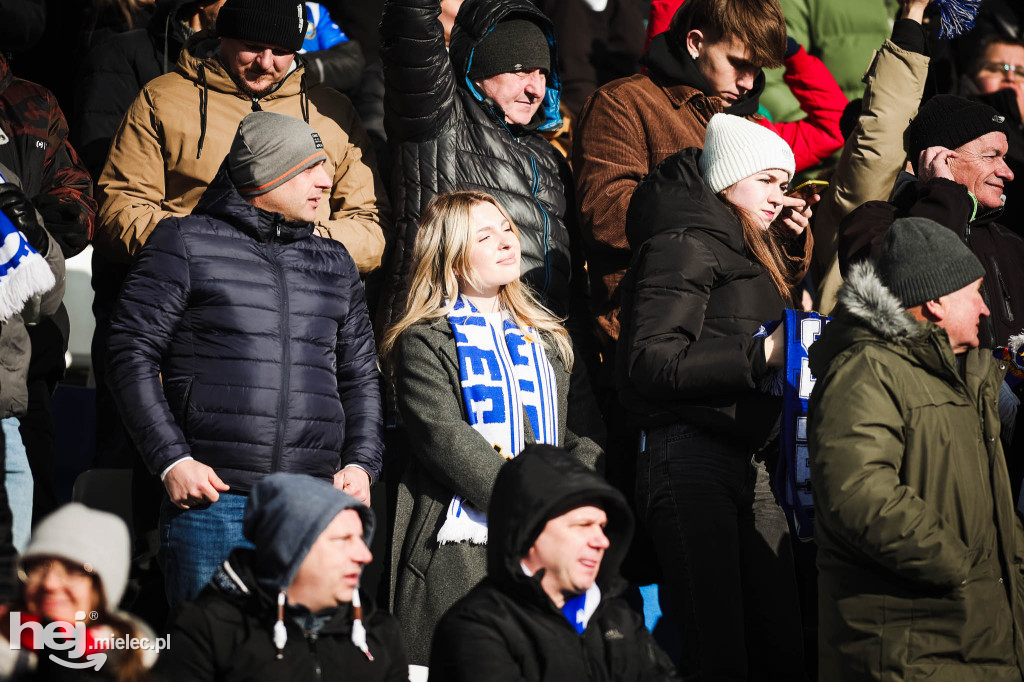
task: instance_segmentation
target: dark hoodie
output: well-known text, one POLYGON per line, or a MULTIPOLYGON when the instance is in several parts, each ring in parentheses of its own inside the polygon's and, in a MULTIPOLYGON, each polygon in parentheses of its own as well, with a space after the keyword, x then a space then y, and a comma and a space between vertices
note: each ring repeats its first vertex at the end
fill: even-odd
POLYGON ((725 204, 719 200, 701 178, 697 165, 700 150, 692 147, 667 158, 636 189, 627 212, 626 235, 634 250, 630 268, 622 284, 621 333, 616 366, 621 403, 646 427, 682 422, 690 423, 759 448, 772 436, 781 408, 781 399, 760 391, 758 385, 767 372, 762 339, 753 337, 761 325, 780 318, 785 304, 764 268, 746 249, 740 223, 725 204))
POLYGON ((561 315, 568 311, 570 286, 570 232, 575 232, 575 211, 568 165, 540 133, 560 125, 558 71, 549 74, 547 94, 533 122, 526 126, 505 124, 503 112, 480 92, 466 75, 476 46, 499 21, 519 17, 534 22, 545 32, 551 45, 551 64, 558 64, 551 23, 529 0, 467 0, 461 7, 451 34, 450 53, 446 51, 436 0, 388 0, 381 24, 385 84, 385 124, 395 160, 392 195, 399 216, 393 248, 387 263, 387 277, 377 319, 378 329, 398 318, 404 309, 413 268, 412 254, 421 212, 436 194, 465 188, 492 193, 520 229, 523 275, 546 303, 561 315))
POLYGON ((632 537, 633 521, 624 497, 600 477, 553 446, 539 445, 528 447, 499 472, 488 511, 488 577, 455 605, 441 621, 435 633, 430 662, 430 681, 516 680, 526 682, 669 680, 677 678, 675 669, 644 626, 642 617, 617 596, 624 586, 618 570, 632 537), (602 598, 582 634, 578 633, 541 588, 542 571, 528 577, 519 565, 548 521, 584 504, 601 506, 609 517, 605 532, 610 541, 597 580, 602 598))
POLYGON ((255 549, 235 549, 194 603, 185 606, 170 630, 170 646, 155 673, 162 679, 181 681, 319 681, 396 682, 408 679, 406 656, 395 619, 375 609, 367 596, 361 592, 362 620, 372 661, 353 642, 353 608, 349 602, 314 614, 301 605, 288 605, 282 615, 288 639, 280 650, 272 635, 278 619, 277 592, 288 587, 311 548, 328 524, 342 511, 353 508, 362 518, 364 543, 370 544, 374 528, 373 512, 353 498, 322 482, 303 476, 280 474, 268 477, 255 487, 246 508, 244 527, 246 537, 255 544, 255 549))

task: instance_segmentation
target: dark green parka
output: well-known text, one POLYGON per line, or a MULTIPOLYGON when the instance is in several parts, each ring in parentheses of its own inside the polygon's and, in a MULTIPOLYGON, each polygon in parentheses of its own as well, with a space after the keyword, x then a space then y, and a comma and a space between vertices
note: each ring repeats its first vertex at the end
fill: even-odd
POLYGON ((808 432, 818 548, 820 679, 835 682, 847 680, 942 680, 952 682, 1022 680, 1022 530, 1015 512, 999 437, 998 392, 1006 368, 987 352, 972 350, 964 355, 961 375, 946 332, 933 324, 915 321, 881 282, 870 264, 858 264, 840 292, 837 316, 810 350, 810 366, 818 381, 811 396, 808 432))

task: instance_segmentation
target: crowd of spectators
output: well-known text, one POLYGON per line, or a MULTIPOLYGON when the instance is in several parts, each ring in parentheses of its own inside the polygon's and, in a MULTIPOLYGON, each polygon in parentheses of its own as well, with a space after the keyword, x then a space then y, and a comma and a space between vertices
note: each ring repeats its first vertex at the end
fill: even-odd
POLYGON ((1012 0, 152 0, 11 0, 0 6, 0 680, 28 680, 823 680, 1024 680, 1024 410, 1024 190, 1024 51, 1024 11, 1012 0), (75 318, 89 319, 91 353, 84 371, 69 371, 75 318), (80 306, 74 267, 90 272, 92 309, 80 306), (73 386, 87 396, 73 415, 60 397, 73 386))

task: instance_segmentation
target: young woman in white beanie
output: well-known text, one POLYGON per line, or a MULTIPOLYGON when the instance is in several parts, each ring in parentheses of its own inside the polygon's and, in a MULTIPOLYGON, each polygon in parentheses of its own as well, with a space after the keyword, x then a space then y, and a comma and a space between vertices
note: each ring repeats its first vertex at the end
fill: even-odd
POLYGON ((127 526, 119 517, 72 502, 49 515, 36 528, 17 568, 22 590, 14 603, 0 607, 0 679, 23 680, 114 680, 118 682, 135 682, 147 679, 147 671, 155 662, 158 653, 152 648, 156 643, 155 635, 146 625, 117 608, 129 579, 130 543, 127 526), (74 632, 75 646, 70 648, 62 644, 66 632, 74 632), (59 629, 56 641, 47 632, 59 629), (40 637, 33 631, 44 628, 40 637), (118 647, 117 639, 126 644, 118 647))
POLYGON ((642 427, 637 476, 637 513, 652 537, 682 636, 682 677, 720 680, 805 680, 798 595, 787 522, 770 488, 765 462, 775 455, 781 399, 759 388, 771 369, 783 364, 782 334, 754 337, 763 323, 780 319, 808 266, 813 243, 808 229, 809 207, 802 200, 784 197, 794 171, 794 153, 776 133, 738 117, 717 113, 708 125, 704 149, 688 148, 666 159, 636 188, 627 215, 626 234, 634 255, 623 284, 617 369, 621 400, 642 427))

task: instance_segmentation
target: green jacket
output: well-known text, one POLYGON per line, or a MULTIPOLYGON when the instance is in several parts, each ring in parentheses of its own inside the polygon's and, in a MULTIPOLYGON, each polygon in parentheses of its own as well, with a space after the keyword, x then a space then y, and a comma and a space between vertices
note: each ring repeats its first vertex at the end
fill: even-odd
MULTIPOLYGON (((848 99, 853 100, 862 96, 863 88, 862 79, 872 60, 873 53, 888 38, 892 28, 891 19, 899 3, 894 0, 857 0, 842 2, 831 0, 780 0, 786 22, 787 34, 803 46, 807 52, 823 61, 848 99)), ((799 104, 783 81, 784 69, 766 70, 766 88, 760 99, 761 104, 770 112, 773 121, 792 121, 802 119, 804 115, 799 104)))
POLYGON ((810 368, 818 380, 811 395, 808 433, 818 549, 820 679, 831 682, 927 680, 955 682, 1021 680, 1024 652, 1021 628, 1024 623, 1021 525, 1016 516, 999 437, 998 392, 1006 367, 976 348, 964 355, 962 377, 944 329, 914 320, 880 282, 871 264, 857 264, 840 293, 837 315, 810 349, 810 368))
MULTIPOLYGON (((454 493, 460 495, 482 510, 487 508, 499 468, 506 462, 467 421, 461 393, 460 371, 454 335, 446 317, 413 325, 397 341, 396 398, 410 446, 409 459, 397 492, 394 532, 391 544, 391 610, 399 620, 411 664, 428 665, 432 633, 443 614, 487 575, 487 546, 462 543, 439 545, 436 538, 454 493)), ((578 358, 571 376, 552 349, 551 339, 545 339, 558 391, 559 436, 562 447, 587 466, 595 469, 603 459, 604 426, 586 380, 585 364, 578 358)), ((528 420, 524 419, 527 444, 535 442, 528 420)))

